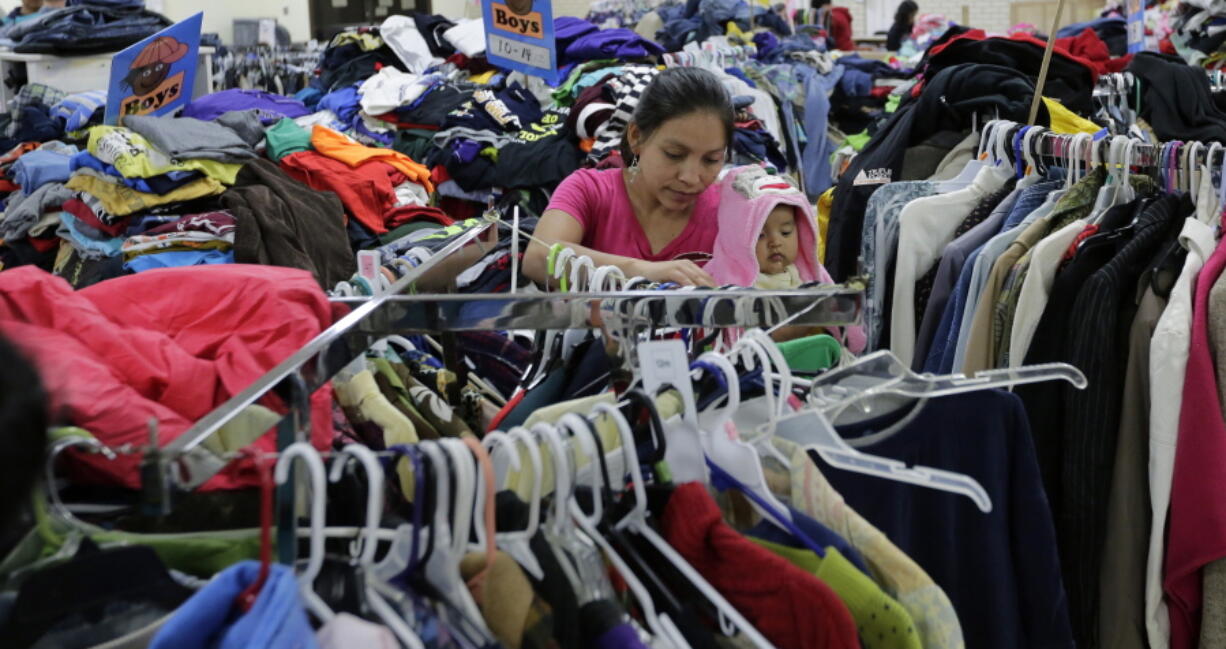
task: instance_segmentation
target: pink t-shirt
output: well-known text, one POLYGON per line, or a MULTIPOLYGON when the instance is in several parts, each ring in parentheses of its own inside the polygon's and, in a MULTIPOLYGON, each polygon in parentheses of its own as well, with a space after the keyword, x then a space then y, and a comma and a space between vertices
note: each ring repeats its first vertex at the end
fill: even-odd
POLYGON ((649 261, 662 261, 685 259, 703 263, 711 258, 718 226, 719 185, 713 183, 697 199, 689 221, 683 231, 658 253, 654 254, 647 236, 635 215, 619 169, 594 170, 580 169, 571 174, 557 187, 547 208, 561 210, 574 218, 585 228, 581 245, 601 252, 649 261))

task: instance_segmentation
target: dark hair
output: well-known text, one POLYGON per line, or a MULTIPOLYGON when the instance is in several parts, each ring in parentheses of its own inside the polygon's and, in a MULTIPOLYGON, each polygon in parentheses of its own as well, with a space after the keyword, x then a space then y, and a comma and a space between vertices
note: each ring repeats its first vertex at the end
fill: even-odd
POLYGON ((7 339, 0 335, 0 426, 5 438, 5 451, 0 456, 0 493, 6 494, 0 505, 0 531, 14 523, 14 516, 29 503, 26 498, 43 468, 48 420, 48 403, 39 376, 34 368, 7 339))
POLYGON ((895 24, 906 24, 911 22, 916 14, 919 10, 918 4, 912 0, 903 0, 898 6, 894 20, 895 24))
MULTIPOLYGON (((644 139, 650 137, 663 124, 669 120, 702 111, 708 111, 718 116, 723 124, 726 146, 731 147, 734 128, 734 112, 729 94, 718 78, 712 73, 700 68, 679 67, 662 70, 646 87, 638 102, 631 119, 644 139)), ((620 153, 628 166, 633 155, 629 141, 628 126, 622 138, 620 153)))

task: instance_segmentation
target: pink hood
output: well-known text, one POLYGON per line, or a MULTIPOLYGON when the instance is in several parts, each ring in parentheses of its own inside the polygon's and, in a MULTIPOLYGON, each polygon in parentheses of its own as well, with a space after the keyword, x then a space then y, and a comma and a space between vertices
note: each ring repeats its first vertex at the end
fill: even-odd
MULTIPOLYGON (((730 170, 721 182, 721 194, 718 215, 718 228, 712 259, 703 267, 719 285, 753 286, 760 272, 755 250, 758 238, 771 211, 778 205, 790 205, 796 209, 796 221, 799 244, 795 264, 803 282, 833 283, 831 276, 817 260, 817 234, 814 207, 802 193, 784 177, 767 174, 763 168, 756 166, 742 166, 730 170)), ((864 350, 866 339, 861 327, 847 327, 844 337, 837 335, 854 354, 864 350)))
POLYGON ((755 251, 758 238, 771 211, 778 205, 791 205, 796 209, 799 250, 795 263, 803 282, 832 282, 831 277, 816 260, 817 238, 813 207, 804 195, 785 178, 767 174, 761 167, 745 166, 732 169, 721 182, 721 192, 718 216, 718 229, 712 258, 704 268, 716 281, 717 285, 753 286, 760 271, 755 251))

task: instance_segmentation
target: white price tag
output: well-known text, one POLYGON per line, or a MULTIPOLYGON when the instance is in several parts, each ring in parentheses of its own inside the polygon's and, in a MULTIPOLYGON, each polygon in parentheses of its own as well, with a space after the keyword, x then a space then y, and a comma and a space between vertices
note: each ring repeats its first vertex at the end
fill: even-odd
POLYGON ((530 66, 548 70, 550 67, 549 52, 547 48, 524 43, 494 34, 488 34, 488 44, 493 54, 509 59, 513 59, 530 66))
POLYGON ((696 404, 689 369, 688 358, 683 341, 675 339, 669 340, 644 342, 639 345, 639 365, 645 391, 653 397, 663 386, 668 385, 678 389, 683 401, 685 418, 691 422, 697 422, 696 404))

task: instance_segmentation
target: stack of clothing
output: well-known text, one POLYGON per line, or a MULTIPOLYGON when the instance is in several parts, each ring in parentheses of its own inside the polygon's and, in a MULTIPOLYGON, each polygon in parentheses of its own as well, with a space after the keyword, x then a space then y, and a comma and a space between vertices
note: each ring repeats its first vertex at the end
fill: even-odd
POLYGON ((199 212, 234 182, 241 161, 256 155, 235 132, 219 125, 189 118, 149 117, 130 117, 125 120, 128 127, 97 126, 89 129, 87 150, 77 153, 67 162, 72 175, 63 186, 70 194, 64 205, 62 230, 78 257, 86 259, 118 258, 131 222, 150 212, 179 215, 199 212))
POLYGON ((72 6, 41 12, 38 16, 7 27, 0 31, 0 45, 5 45, 20 53, 46 53, 62 55, 79 55, 116 52, 172 25, 172 21, 158 13, 145 9, 142 3, 120 3, 95 0, 80 0, 72 6))
POLYGON ((2 189, 10 191, 5 202, 5 210, 0 222, 0 236, 11 247, 19 242, 35 252, 49 252, 58 247, 64 203, 74 195, 64 184, 71 176, 70 163, 77 147, 54 140, 41 145, 32 143, 16 147, 0 158, 0 168, 4 169, 6 179, 2 189))
POLYGON ((223 211, 186 215, 165 224, 154 227, 141 234, 129 236, 121 246, 126 270, 135 273, 150 269, 234 262, 233 246, 237 221, 231 213, 223 211))

